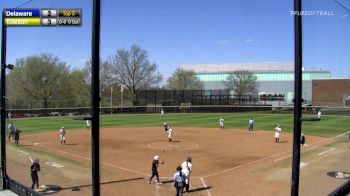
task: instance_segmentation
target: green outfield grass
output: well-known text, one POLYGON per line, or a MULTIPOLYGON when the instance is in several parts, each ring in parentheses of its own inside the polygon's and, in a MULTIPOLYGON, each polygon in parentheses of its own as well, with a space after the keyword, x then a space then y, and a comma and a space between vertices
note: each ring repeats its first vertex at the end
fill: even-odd
MULTIPOLYGON (((163 122, 168 122, 176 131, 176 127, 218 127, 218 121, 221 114, 217 113, 200 113, 178 114, 166 114, 163 118, 158 114, 136 114, 114 115, 105 115, 101 116, 101 127, 162 127, 163 122)), ((251 116, 254 118, 255 122, 254 130, 260 130, 273 131, 277 124, 281 125, 283 131, 287 132, 291 132, 293 127, 293 115, 285 114, 260 114, 238 113, 224 113, 223 115, 225 122, 225 128, 248 128, 248 121, 251 116)), ((85 121, 77 120, 73 120, 72 117, 44 117, 39 118, 34 118, 12 119, 7 121, 8 124, 12 120, 16 127, 21 130, 23 134, 27 134, 43 132, 58 131, 61 126, 64 126, 68 131, 76 129, 81 129, 85 128, 85 121)), ((322 116, 322 121, 311 121, 303 122, 302 130, 305 134, 310 135, 329 137, 341 134, 350 130, 350 116, 322 116)))

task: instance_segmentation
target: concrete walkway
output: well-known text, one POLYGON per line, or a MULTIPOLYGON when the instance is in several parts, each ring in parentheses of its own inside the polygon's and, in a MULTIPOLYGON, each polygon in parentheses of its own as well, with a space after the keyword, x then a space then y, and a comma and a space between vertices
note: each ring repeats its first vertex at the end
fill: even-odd
POLYGON ((8 190, 0 190, 0 196, 18 196, 18 195, 8 190))

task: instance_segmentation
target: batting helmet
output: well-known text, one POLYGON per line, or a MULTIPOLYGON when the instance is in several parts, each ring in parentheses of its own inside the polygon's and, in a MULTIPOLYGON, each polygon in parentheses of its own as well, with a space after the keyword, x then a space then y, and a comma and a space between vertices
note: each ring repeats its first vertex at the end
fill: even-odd
POLYGON ((159 156, 157 154, 155 157, 154 155, 154 160, 159 160, 159 156))

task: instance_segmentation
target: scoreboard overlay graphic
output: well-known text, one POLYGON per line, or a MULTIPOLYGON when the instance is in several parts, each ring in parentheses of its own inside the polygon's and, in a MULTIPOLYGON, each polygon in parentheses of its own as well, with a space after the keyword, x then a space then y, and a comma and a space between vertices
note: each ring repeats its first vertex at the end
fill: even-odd
POLYGON ((11 27, 12 26, 28 26, 32 27, 41 26, 81 26, 82 22, 82 9, 4 9, 3 13, 5 26, 11 27))

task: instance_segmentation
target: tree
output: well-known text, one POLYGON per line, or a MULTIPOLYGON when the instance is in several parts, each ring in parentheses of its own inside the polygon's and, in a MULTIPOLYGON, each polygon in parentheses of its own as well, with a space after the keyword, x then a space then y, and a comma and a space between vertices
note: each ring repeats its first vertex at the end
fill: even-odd
POLYGON ((190 70, 185 70, 182 68, 178 68, 172 75, 172 76, 167 79, 166 89, 177 90, 198 90, 203 89, 204 85, 196 75, 194 71, 190 70))
POLYGON ((155 63, 151 63, 148 59, 148 55, 147 51, 143 49, 136 45, 132 45, 129 50, 119 49, 115 55, 111 57, 109 61, 112 66, 111 67, 112 72, 114 81, 122 86, 129 92, 130 96, 134 99, 137 91, 143 89, 150 87, 157 84, 162 80, 162 76, 157 70, 157 66, 155 63))
MULTIPOLYGON (((111 64, 107 61, 101 61, 102 63, 100 64, 99 71, 100 71, 99 78, 100 89, 100 93, 102 100, 100 101, 103 101, 103 98, 108 97, 110 97, 110 91, 111 87, 113 84, 111 69, 111 64)), ((85 68, 84 66, 83 71, 85 74, 85 82, 90 85, 91 84, 91 80, 92 74, 91 76, 92 64, 91 59, 85 62, 85 68)), ((90 89, 89 92, 90 94, 90 89)))
MULTIPOLYGON (((42 107, 48 108, 51 100, 67 99, 71 96, 71 92, 69 76, 69 68, 64 62, 60 61, 57 57, 50 54, 42 54, 39 56, 32 56, 25 58, 18 59, 15 66, 14 70, 10 72, 9 76, 9 82, 11 83, 9 86, 9 95, 12 101, 18 98, 31 102, 35 100, 35 101, 39 102, 42 107)), ((56 105, 52 105, 53 107, 56 105)))
POLYGON ((73 106, 75 107, 79 107, 90 106, 91 102, 90 101, 90 95, 91 87, 90 83, 86 81, 87 74, 86 73, 83 68, 78 70, 75 70, 70 73, 70 80, 72 96, 70 99, 74 100, 74 102, 73 106))
POLYGON ((227 76, 225 84, 227 88, 234 91, 235 95, 237 95, 238 99, 239 99, 239 104, 241 104, 242 98, 247 95, 252 95, 257 93, 258 85, 257 81, 257 77, 252 73, 248 71, 243 70, 241 71, 235 71, 234 73, 230 74, 227 76))

